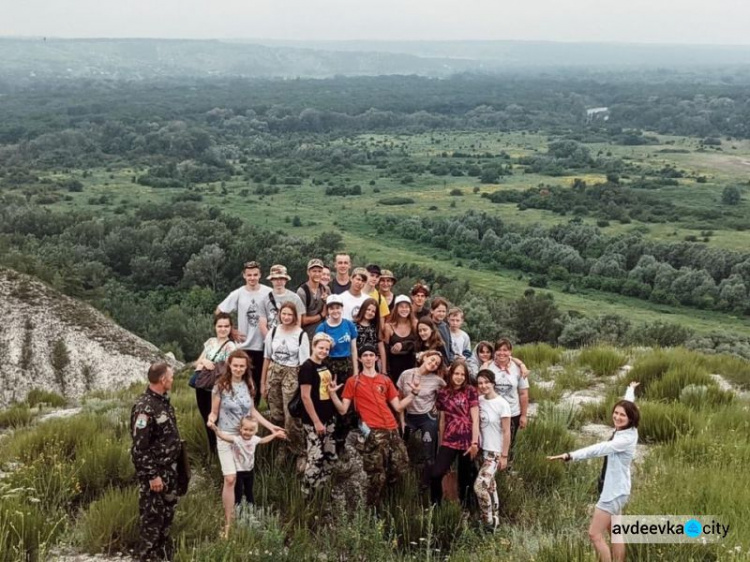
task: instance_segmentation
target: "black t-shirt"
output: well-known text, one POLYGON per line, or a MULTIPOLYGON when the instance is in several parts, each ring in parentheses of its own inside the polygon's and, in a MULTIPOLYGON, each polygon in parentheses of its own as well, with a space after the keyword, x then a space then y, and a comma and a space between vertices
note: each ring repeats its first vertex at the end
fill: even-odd
MULTIPOLYGON (((320 420, 323 424, 327 424, 334 416, 336 411, 329 394, 328 384, 332 379, 332 375, 328 368, 324 365, 315 363, 312 359, 308 359, 301 366, 299 371, 298 380, 300 386, 307 384, 311 386, 311 396, 314 408, 320 420)), ((313 423, 305 409, 301 419, 304 424, 312 425, 313 423)))
POLYGON ((339 284, 335 276, 333 276, 331 280, 330 286, 332 294, 341 294, 349 290, 351 286, 351 280, 345 284, 339 284))

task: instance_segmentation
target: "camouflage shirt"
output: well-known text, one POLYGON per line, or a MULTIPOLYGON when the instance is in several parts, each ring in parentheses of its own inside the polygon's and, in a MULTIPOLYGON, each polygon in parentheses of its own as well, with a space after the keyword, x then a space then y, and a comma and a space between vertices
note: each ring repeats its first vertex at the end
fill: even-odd
POLYGON ((130 428, 133 439, 131 454, 138 478, 151 480, 159 476, 163 476, 166 471, 173 471, 181 451, 181 443, 174 409, 170 403, 168 396, 159 394, 148 388, 136 401, 131 412, 130 428))

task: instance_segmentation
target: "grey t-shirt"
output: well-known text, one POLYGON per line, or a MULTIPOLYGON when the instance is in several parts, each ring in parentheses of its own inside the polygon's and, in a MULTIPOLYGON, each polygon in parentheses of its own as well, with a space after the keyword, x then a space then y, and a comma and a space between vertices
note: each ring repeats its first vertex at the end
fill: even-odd
POLYGON ((266 316, 262 305, 264 298, 272 290, 268 287, 260 284, 256 290, 250 291, 244 286, 230 293, 226 299, 219 305, 219 309, 223 312, 229 313, 237 311, 238 317, 238 329, 246 337, 245 341, 239 344, 237 348, 245 350, 262 351, 264 343, 259 327, 260 318, 266 316))
POLYGON ((281 327, 277 327, 274 335, 274 329, 269 330, 265 342, 264 357, 269 359, 275 363, 290 367, 298 367, 310 357, 309 337, 302 330, 296 327, 290 332, 284 332, 281 327))
POLYGON ((459 330, 458 333, 450 332, 451 336, 451 345, 454 358, 461 358, 468 359, 471 355, 471 343, 469 335, 464 330, 459 330))
POLYGON ((528 379, 521 376, 520 368, 512 360, 509 364, 508 371, 504 371, 497 366, 493 361, 488 368, 494 372, 496 377, 495 386, 496 392, 506 399, 510 406, 511 410, 511 416, 514 417, 521 414, 520 402, 518 390, 529 389, 529 384, 528 379))
POLYGON ((267 320, 267 327, 269 331, 279 324, 278 311, 285 302, 292 302, 295 306, 299 319, 305 312, 305 307, 299 296, 295 293, 285 288, 284 295, 278 295, 272 291, 266 295, 262 302, 264 314, 267 320))
MULTIPOLYGON (((407 407, 407 413, 414 414, 423 414, 431 412, 435 407, 439 390, 446 385, 445 381, 437 375, 432 373, 421 376, 419 395, 414 397, 412 401, 407 407)), ((403 395, 407 397, 412 388, 409 385, 418 374, 419 368, 405 370, 398 379, 397 387, 403 395)))

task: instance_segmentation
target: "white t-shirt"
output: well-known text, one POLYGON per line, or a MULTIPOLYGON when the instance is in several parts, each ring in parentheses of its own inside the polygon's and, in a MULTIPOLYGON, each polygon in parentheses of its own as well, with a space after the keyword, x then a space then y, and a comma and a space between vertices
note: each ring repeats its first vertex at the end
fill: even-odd
POLYGON ((469 335, 464 330, 459 330, 457 333, 450 331, 451 339, 451 345, 453 354, 455 358, 461 358, 468 359, 471 355, 471 343, 469 335))
POLYGON ((503 436, 502 431, 501 418, 511 418, 511 411, 508 402, 501 396, 488 400, 480 395, 479 400, 480 432, 481 448, 485 451, 502 453, 503 447, 503 436))
POLYGON ((229 313, 237 311, 238 317, 238 328, 241 334, 245 334, 246 338, 244 342, 238 344, 238 348, 245 350, 262 351, 264 343, 259 327, 260 318, 265 316, 262 304, 265 296, 272 290, 268 287, 260 284, 257 289, 253 291, 248 290, 245 286, 239 288, 232 292, 228 296, 218 307, 222 312, 229 313))
POLYGON ((518 390, 529 389, 529 384, 528 379, 521 376, 520 368, 511 360, 509 364, 507 372, 502 370, 493 362, 487 367, 495 373, 495 391, 506 399, 511 409, 511 416, 514 417, 521 414, 520 402, 518 390))
POLYGON ((270 330, 279 324, 278 315, 278 311, 285 302, 292 302, 297 310, 299 320, 305 313, 306 309, 300 297, 295 293, 285 288, 285 292, 281 295, 277 295, 272 291, 267 294, 263 300, 263 307, 264 315, 267 320, 267 328, 270 330))
POLYGON ((310 357, 309 339, 307 335, 302 329, 296 327, 289 333, 283 331, 281 327, 275 327, 275 338, 273 329, 269 330, 265 340, 264 357, 269 359, 275 363, 290 367, 298 367, 310 357))
POLYGON ((255 451, 258 444, 262 439, 256 435, 247 440, 243 439, 240 435, 236 435, 231 447, 237 471, 250 471, 254 469, 255 455, 255 451))
POLYGON ((346 291, 340 295, 343 301, 343 310, 342 317, 351 321, 354 321, 354 317, 358 314, 360 308, 364 301, 372 297, 370 297, 363 292, 357 298, 349 292, 351 291, 346 291))

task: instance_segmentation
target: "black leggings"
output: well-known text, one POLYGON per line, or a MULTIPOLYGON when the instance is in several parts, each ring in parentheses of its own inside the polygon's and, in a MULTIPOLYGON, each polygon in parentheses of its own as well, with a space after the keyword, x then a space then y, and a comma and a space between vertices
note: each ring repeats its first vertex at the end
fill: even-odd
POLYGON ((216 434, 210 429, 207 426, 208 417, 211 411, 212 403, 212 392, 204 389, 196 388, 196 400, 199 411, 203 419, 205 429, 208 437, 209 451, 214 454, 217 454, 217 447, 216 434))
POLYGON ((442 481, 444 476, 448 473, 455 458, 458 457, 458 488, 459 498, 463 507, 469 507, 474 481, 476 479, 477 473, 473 460, 464 451, 443 446, 440 446, 434 465, 432 465, 430 486, 432 503, 440 505, 443 497, 442 481))
POLYGON ((236 474, 236 482, 234 490, 235 494, 235 504, 241 504, 243 497, 248 504, 254 504, 254 497, 253 493, 254 481, 254 470, 248 471, 238 471, 236 474))

